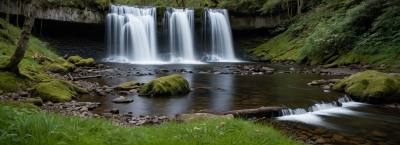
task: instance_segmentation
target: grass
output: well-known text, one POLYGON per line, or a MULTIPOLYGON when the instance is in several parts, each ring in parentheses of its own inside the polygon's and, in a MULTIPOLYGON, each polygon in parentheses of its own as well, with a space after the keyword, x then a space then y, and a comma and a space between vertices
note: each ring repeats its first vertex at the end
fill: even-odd
POLYGON ((86 119, 75 116, 71 117, 65 117, 58 114, 41 112, 31 109, 17 107, 0 104, 0 144, 47 144, 51 145, 58 144, 152 144, 156 143, 177 144, 186 144, 190 143, 203 144, 209 143, 224 144, 232 144, 236 143, 243 144, 301 144, 291 140, 281 132, 276 130, 271 127, 242 120, 243 119, 216 119, 207 121, 205 120, 188 123, 178 123, 172 122, 157 126, 150 126, 130 128, 126 128, 117 126, 104 119, 86 119), (225 122, 227 126, 217 130, 216 128, 221 122, 225 122), (255 130, 259 130, 257 133, 255 130))

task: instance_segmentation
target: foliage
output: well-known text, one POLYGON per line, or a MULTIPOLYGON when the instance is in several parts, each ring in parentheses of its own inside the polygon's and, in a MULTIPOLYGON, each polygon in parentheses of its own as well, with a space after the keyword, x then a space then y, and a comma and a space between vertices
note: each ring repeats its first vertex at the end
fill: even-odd
POLYGON ((181 123, 171 122, 157 126, 146 126, 131 128, 120 127, 113 124, 105 119, 91 119, 79 118, 78 116, 64 117, 59 114, 40 112, 31 109, 6 106, 0 103, 0 144, 94 144, 141 144, 148 143, 186 144, 191 143, 204 144, 208 143, 221 144, 245 143, 266 144, 280 144, 284 145, 295 144, 300 144, 287 137, 281 132, 276 130, 272 127, 254 123, 240 119, 224 119, 202 120, 196 122, 186 123, 181 123), (221 122, 225 122, 226 126, 217 130, 216 128, 221 122))
POLYGON ((400 0, 394 0, 392 1, 388 1, 384 6, 386 7, 383 12, 374 22, 371 29, 361 37, 359 42, 356 45, 355 50, 365 54, 391 53, 400 53, 400 0))
POLYGON ((66 7, 77 7, 83 9, 87 7, 87 6, 91 6, 101 10, 104 10, 108 5, 112 3, 112 0, 42 0, 42 4, 41 5, 48 8, 61 7, 59 6, 66 7))

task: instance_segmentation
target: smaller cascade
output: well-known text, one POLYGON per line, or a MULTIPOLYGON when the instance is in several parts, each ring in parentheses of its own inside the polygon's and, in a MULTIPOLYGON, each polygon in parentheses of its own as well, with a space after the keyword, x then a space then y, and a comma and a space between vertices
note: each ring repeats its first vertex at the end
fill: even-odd
POLYGON ((170 58, 171 62, 186 62, 195 61, 194 52, 194 41, 193 37, 194 31, 194 10, 190 8, 177 8, 167 7, 167 8, 164 14, 163 22, 165 37, 169 37, 167 41, 170 47, 171 56, 170 58))
POLYGON ((203 21, 202 40, 204 44, 205 48, 204 50, 210 54, 207 61, 211 62, 220 61, 237 61, 234 54, 233 42, 231 30, 228 13, 226 9, 214 9, 204 8, 204 14, 202 19, 203 21))
POLYGON ((103 61, 114 62, 128 62, 132 61, 137 62, 141 62, 156 61, 157 50, 156 47, 156 8, 154 7, 125 6, 121 5, 110 5, 109 12, 106 16, 106 34, 105 36, 106 44, 109 55, 110 58, 103 59, 103 61))
POLYGON ((350 102, 354 102, 352 99, 346 96, 342 98, 340 98, 336 101, 334 101, 330 103, 317 103, 307 109, 305 108, 289 109, 291 108, 286 109, 282 109, 280 113, 280 116, 284 116, 297 115, 306 114, 306 113, 318 111, 330 109, 337 107, 341 107, 342 105, 342 103, 350 102))

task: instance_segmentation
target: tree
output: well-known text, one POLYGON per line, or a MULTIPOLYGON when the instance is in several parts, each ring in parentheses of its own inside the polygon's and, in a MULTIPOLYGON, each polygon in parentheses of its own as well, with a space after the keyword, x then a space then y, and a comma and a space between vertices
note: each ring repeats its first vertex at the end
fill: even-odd
POLYGON ((20 75, 18 65, 20 63, 24 56, 27 48, 27 43, 28 43, 32 28, 34 24, 35 19, 37 15, 37 11, 39 7, 39 4, 40 0, 31 0, 31 4, 29 6, 24 9, 25 19, 24 23, 18 44, 14 54, 4 61, 0 63, 0 70, 9 71, 20 75))
POLYGON ((9 9, 10 5, 10 0, 8 0, 7 5, 7 9, 6 18, 6 22, 10 23, 9 22, 10 16, 9 15, 10 7, 9 9))
POLYGON ((297 11, 298 9, 297 14, 301 14, 301 10, 304 4, 304 0, 297 0, 297 9, 298 7, 297 11))

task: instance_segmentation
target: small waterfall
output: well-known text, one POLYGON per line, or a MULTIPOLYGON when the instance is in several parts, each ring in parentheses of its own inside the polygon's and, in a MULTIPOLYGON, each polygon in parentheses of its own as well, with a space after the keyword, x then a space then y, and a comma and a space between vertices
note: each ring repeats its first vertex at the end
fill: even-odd
POLYGON ((126 62, 127 60, 134 61, 156 61, 157 50, 156 45, 156 7, 121 6, 123 5, 110 5, 109 12, 106 16, 106 44, 108 53, 111 58, 102 59, 103 61, 122 62, 126 62))
POLYGON ((301 108, 293 109, 287 108, 289 109, 282 109, 280 113, 280 116, 284 116, 297 115, 305 114, 311 112, 319 111, 322 110, 331 109, 337 107, 341 107, 342 105, 342 103, 350 102, 354 102, 350 97, 344 96, 346 97, 340 98, 336 101, 334 101, 330 103, 317 103, 310 107, 306 109, 307 108, 301 108))
POLYGON ((169 33, 168 37, 171 55, 171 62, 194 61, 195 61, 194 52, 194 41, 193 37, 194 33, 194 10, 189 8, 176 8, 168 7, 164 14, 163 23, 164 29, 164 33, 169 33))
POLYGON ((207 50, 208 45, 211 47, 210 56, 207 61, 236 61, 234 53, 233 43, 228 13, 226 9, 212 9, 204 8, 203 24, 203 28, 202 32, 204 33, 202 37, 204 41, 205 45, 205 50, 207 50), (210 44, 207 44, 209 40, 210 44))

